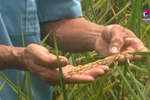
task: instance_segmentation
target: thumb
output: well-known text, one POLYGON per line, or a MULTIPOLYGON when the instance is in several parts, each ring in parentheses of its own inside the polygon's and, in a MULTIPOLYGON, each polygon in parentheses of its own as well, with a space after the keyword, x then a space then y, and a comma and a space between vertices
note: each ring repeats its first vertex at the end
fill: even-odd
POLYGON ((60 63, 61 67, 63 67, 67 65, 68 63, 68 59, 67 58, 63 56, 59 56, 59 58, 56 57, 58 56, 51 54, 50 55, 48 61, 48 66, 51 66, 51 68, 57 68, 59 64, 60 63), (60 62, 59 61, 60 59, 60 62))
POLYGON ((59 56, 60 62, 61 60, 62 67, 66 66, 68 63, 68 59, 67 58, 63 56, 59 56))
POLYGON ((109 53, 112 54, 120 52, 121 48, 123 47, 124 43, 123 37, 118 36, 120 35, 115 35, 113 36, 112 37, 112 38, 110 42, 109 53))
POLYGON ((122 26, 118 25, 117 25, 113 24, 115 25, 110 25, 106 26, 104 30, 102 35, 105 40, 110 44, 109 47, 109 53, 111 54, 118 53, 120 51, 124 44, 124 38, 126 34, 125 35, 125 30, 122 26))

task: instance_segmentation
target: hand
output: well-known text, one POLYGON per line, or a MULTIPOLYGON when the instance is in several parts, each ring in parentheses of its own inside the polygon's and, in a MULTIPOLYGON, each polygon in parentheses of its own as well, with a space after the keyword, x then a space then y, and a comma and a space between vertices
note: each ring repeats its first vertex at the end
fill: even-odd
MULTIPOLYGON (((95 48, 98 53, 98 54, 103 55, 108 55, 120 52, 126 52, 143 51, 148 51, 148 50, 144 45, 140 39, 136 37, 136 35, 131 31, 119 25, 109 25, 105 27, 102 32, 100 38, 97 39, 96 43, 95 48)), ((133 59, 139 59, 141 59, 141 56, 137 56, 133 59)), ((131 58, 132 60, 133 58, 132 56, 129 56, 130 60, 131 58)), ((122 59, 123 59, 123 57, 119 58, 122 59)))
MULTIPOLYGON (((60 81, 59 71, 57 67, 57 57, 49 52, 47 49, 39 45, 33 44, 29 44, 24 50, 24 61, 27 68, 27 69, 35 74, 42 80, 46 82, 51 85, 58 85, 60 81)), ((65 66, 62 68, 64 75, 66 84, 67 83, 80 83, 89 82, 94 80, 94 77, 102 75, 105 71, 109 70, 109 67, 107 66, 99 66, 91 69, 79 75, 79 74, 74 75, 68 78, 68 76, 67 72, 76 67, 74 67, 70 65, 66 65, 68 64, 68 60, 64 57, 60 56, 60 60, 62 64, 62 66, 65 66)))

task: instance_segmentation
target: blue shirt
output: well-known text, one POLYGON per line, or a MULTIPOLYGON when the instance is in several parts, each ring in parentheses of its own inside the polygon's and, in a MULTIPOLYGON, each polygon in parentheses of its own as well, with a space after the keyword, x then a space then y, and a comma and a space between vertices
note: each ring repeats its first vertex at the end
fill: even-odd
MULTIPOLYGON (((39 22, 41 22, 57 20, 65 18, 70 18, 82 16, 80 1, 81 0, 21 0, 0 0, 0 44, 7 45, 19 46, 23 46, 23 40, 26 46, 27 45, 31 43, 34 43, 39 44, 40 42, 40 31, 39 22)), ((51 100, 52 96, 52 87, 47 84, 39 79, 34 74, 30 73, 31 80, 31 84, 33 96, 33 100, 51 100)), ((2 71, 15 85, 19 85, 21 88, 22 80, 23 82, 24 71, 14 70, 9 70, 11 69, 2 71)), ((17 93, 7 84, 6 83, 3 89, 0 93, 0 100, 17 100, 17 93)), ((4 81, 0 76, 0 86, 4 81)))

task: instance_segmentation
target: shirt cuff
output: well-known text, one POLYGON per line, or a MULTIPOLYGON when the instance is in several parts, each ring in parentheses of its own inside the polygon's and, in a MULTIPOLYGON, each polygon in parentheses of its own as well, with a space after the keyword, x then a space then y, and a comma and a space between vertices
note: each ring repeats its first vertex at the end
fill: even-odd
POLYGON ((82 15, 82 11, 81 7, 80 0, 43 0, 45 1, 41 0, 37 0, 37 10, 39 21, 42 22, 50 21, 59 20, 65 18, 72 18, 81 17, 82 15))

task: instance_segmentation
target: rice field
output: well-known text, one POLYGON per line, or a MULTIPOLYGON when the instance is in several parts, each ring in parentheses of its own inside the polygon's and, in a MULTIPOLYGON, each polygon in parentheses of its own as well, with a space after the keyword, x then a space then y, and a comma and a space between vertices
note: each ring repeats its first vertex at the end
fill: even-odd
MULTIPOLYGON (((122 66, 115 65, 115 66, 111 68, 111 70, 104 75, 100 77, 98 77, 95 81, 91 83, 81 84, 74 84, 68 85, 62 84, 66 87, 64 88, 59 86, 55 86, 54 88, 53 99, 56 100, 150 100, 150 54, 148 53, 138 52, 140 53, 137 54, 142 55, 147 57, 147 59, 143 61, 138 61, 130 62, 130 64, 120 65, 122 66)), ((82 3, 83 17, 92 22, 94 22, 101 25, 118 24, 123 26, 131 30, 145 43, 146 47, 150 49, 150 21, 147 21, 143 20, 143 10, 145 9, 149 9, 150 7, 150 1, 148 0, 81 0, 82 3)), ((62 53, 61 54, 67 57, 72 65, 86 64, 94 60, 97 60, 98 58, 97 54, 94 52, 86 52, 81 54, 64 53, 66 54, 62 53)))

